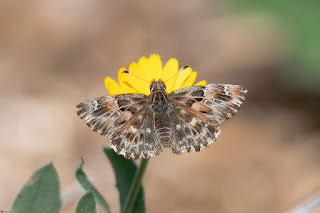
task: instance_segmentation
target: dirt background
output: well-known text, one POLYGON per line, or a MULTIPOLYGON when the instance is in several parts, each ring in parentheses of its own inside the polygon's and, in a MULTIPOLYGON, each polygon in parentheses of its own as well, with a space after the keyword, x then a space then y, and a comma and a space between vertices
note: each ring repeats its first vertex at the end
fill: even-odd
POLYGON ((237 15, 231 12, 226 2, 197 0, 191 1, 141 1, 105 1, 99 0, 33 1, 0 1, 0 166, 0 210, 8 210, 19 189, 27 180, 35 169, 52 161, 60 177, 63 203, 62 212, 74 212, 77 201, 84 192, 75 180, 74 172, 82 156, 86 162, 84 169, 90 178, 115 210, 120 210, 113 172, 101 148, 108 144, 108 139, 91 131, 76 115, 75 106, 82 101, 108 94, 104 84, 105 75, 117 78, 117 70, 142 56, 148 56, 152 53, 159 53, 164 63, 171 57, 177 57, 181 66, 189 65, 198 72, 197 81, 204 79, 211 83, 227 83, 244 85, 249 91, 248 96, 239 113, 222 125, 222 132, 217 143, 199 153, 184 154, 180 156, 174 155, 168 150, 150 161, 144 180, 147 212, 214 212, 218 213, 249 212, 283 212, 294 207, 320 189, 320 118, 318 108, 320 101, 319 96, 292 92, 287 86, 291 84, 279 77, 287 56, 287 48, 281 27, 273 24, 272 20, 262 14, 237 15))

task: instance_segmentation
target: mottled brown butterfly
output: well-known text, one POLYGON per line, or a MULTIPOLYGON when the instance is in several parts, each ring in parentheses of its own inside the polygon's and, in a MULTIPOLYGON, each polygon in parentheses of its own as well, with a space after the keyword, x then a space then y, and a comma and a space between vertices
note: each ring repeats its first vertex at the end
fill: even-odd
POLYGON ((95 131, 107 136, 111 138, 111 146, 115 152, 129 158, 147 158, 158 155, 165 148, 170 148, 174 154, 179 154, 193 150, 199 151, 214 142, 220 133, 220 126, 223 121, 228 119, 236 113, 245 99, 247 91, 242 86, 226 84, 208 84, 183 88, 174 91, 168 94, 164 83, 161 79, 151 81, 150 92, 152 93, 148 96, 138 93, 133 93, 114 95, 109 95, 85 101, 76 106, 77 113, 84 122, 95 131))

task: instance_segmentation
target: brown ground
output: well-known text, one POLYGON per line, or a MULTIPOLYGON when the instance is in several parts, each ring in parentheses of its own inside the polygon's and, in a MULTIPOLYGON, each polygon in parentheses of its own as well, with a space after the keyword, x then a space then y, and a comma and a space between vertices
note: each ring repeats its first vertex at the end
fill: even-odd
POLYGON ((313 97, 305 98, 284 91, 277 77, 280 70, 279 65, 285 56, 277 31, 265 17, 256 14, 245 17, 233 16, 222 2, 190 1, 128 1, 71 1, 35 1, 22 2, 0 1, 0 146, 0 190, 0 209, 7 210, 19 189, 37 167, 52 161, 59 173, 64 201, 63 212, 74 212, 76 202, 83 192, 75 180, 74 171, 82 156, 86 161, 85 170, 90 178, 107 199, 114 209, 119 210, 118 195, 114 185, 114 174, 102 151, 102 146, 107 145, 107 139, 93 132, 76 116, 75 106, 83 100, 108 94, 103 81, 105 76, 116 77, 118 68, 151 53, 159 53, 164 62, 171 57, 177 57, 181 65, 190 65, 199 72, 197 80, 205 79, 209 82, 241 84, 249 90, 247 100, 238 114, 224 124, 217 144, 200 152, 176 156, 168 151, 151 160, 144 180, 147 208, 148 212, 219 212, 223 213, 240 212, 282 212, 295 206, 320 188, 319 125, 319 114, 314 115, 313 103, 320 100, 313 97))

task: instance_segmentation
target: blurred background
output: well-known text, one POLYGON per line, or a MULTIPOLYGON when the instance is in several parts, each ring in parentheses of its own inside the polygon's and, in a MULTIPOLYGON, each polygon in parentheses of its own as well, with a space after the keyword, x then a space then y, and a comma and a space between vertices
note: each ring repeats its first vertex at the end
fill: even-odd
POLYGON ((7 210, 21 187, 38 167, 53 161, 58 172, 61 183, 63 206, 62 212, 74 212, 77 201, 84 192, 75 180, 74 171, 83 156, 86 162, 84 168, 87 174, 115 210, 119 211, 118 194, 115 188, 115 178, 110 165, 102 151, 102 147, 108 144, 108 139, 93 132, 76 116, 75 107, 81 101, 109 94, 104 85, 105 75, 117 79, 117 71, 121 66, 128 67, 132 61, 138 61, 139 57, 158 52, 164 63, 171 57, 177 57, 181 66, 189 65, 198 72, 197 82, 204 79, 211 83, 227 83, 244 85, 249 91, 248 96, 239 113, 222 125, 222 132, 217 143, 199 153, 194 152, 180 156, 174 155, 168 150, 150 161, 144 180, 147 212, 216 212, 221 213, 246 212, 284 212, 295 207, 320 190, 320 54, 320 1, 276 0, 263 1, 259 0, 194 0, 160 1, 62 0, 46 1, 32 0, 28 1, 0 1, 0 171, 0 210, 7 210))

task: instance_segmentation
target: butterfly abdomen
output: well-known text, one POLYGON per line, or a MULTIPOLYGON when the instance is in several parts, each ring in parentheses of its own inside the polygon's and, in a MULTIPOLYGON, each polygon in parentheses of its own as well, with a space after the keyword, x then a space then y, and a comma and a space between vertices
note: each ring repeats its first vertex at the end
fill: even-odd
POLYGON ((171 140, 172 137, 171 130, 170 120, 168 114, 166 113, 156 113, 155 118, 155 129, 157 134, 157 138, 158 138, 160 143, 162 146, 163 147, 169 147, 171 140))

